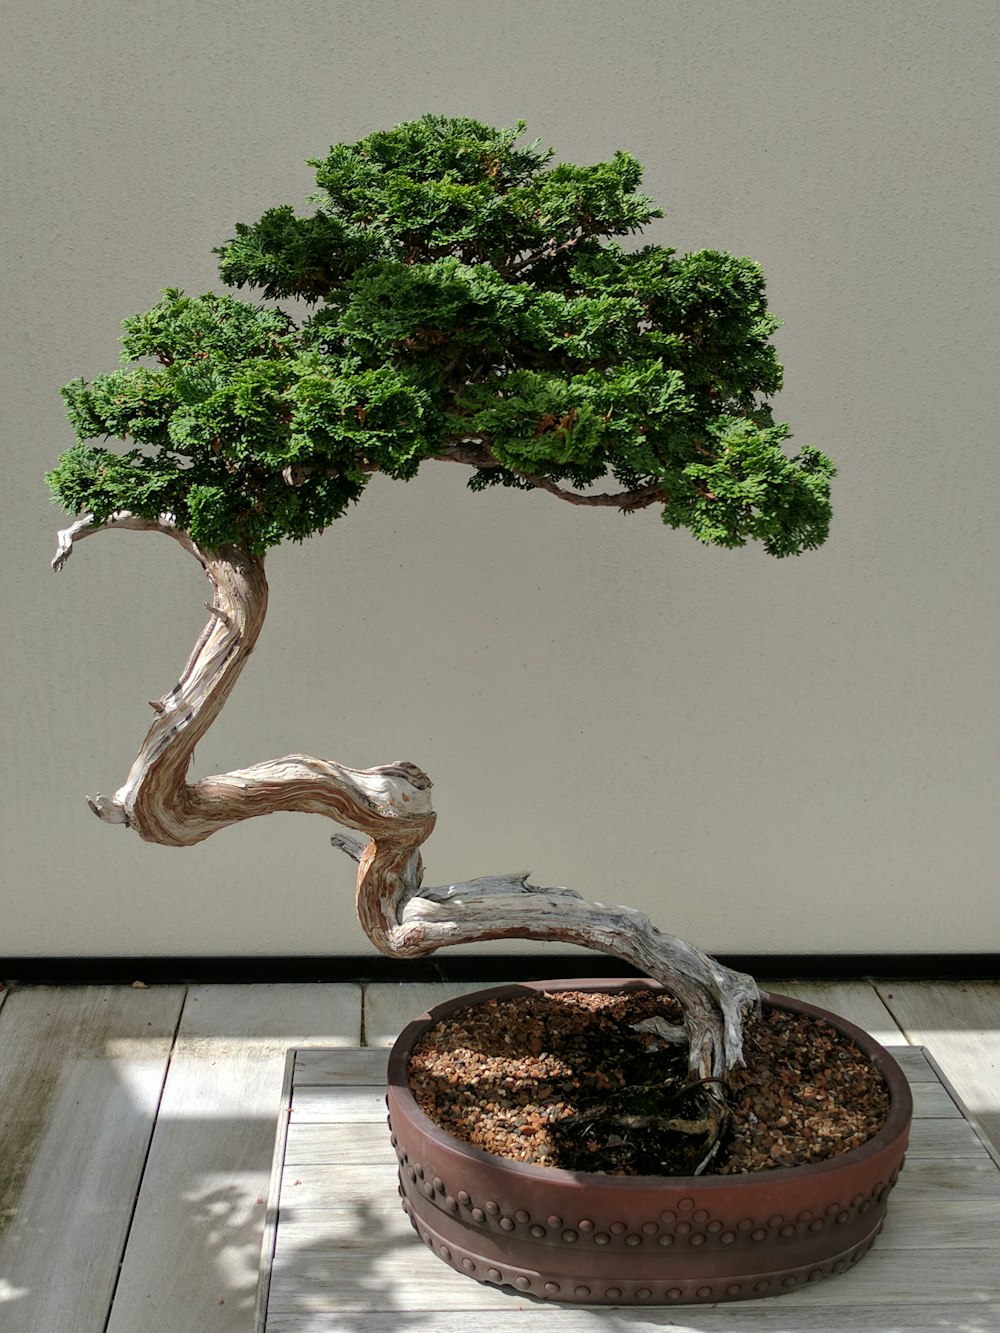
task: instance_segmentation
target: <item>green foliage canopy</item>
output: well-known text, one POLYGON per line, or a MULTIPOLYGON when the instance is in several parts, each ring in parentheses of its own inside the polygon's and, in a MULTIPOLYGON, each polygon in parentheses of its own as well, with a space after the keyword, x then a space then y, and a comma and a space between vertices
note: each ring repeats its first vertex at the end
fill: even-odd
POLYGON ((298 541, 326 527, 358 498, 374 471, 408 480, 425 459, 448 459, 472 466, 471 486, 541 487, 577 504, 612 504, 625 511, 659 503, 665 522, 725 548, 759 539, 777 557, 819 546, 829 532, 831 461, 814 448, 787 455, 788 427, 774 422, 767 401, 782 385, 759 265, 711 249, 681 256, 659 245, 627 250, 618 241, 663 214, 639 190, 642 167, 626 152, 589 168, 557 163, 536 142, 519 147, 525 125, 497 130, 472 120, 428 116, 332 149, 316 161, 316 210, 303 218, 286 204, 269 210, 219 249, 221 278, 229 287, 257 289, 267 301, 304 299, 312 312, 298 323, 278 308, 213 293, 192 299, 171 288, 151 310, 124 321, 122 368, 63 389, 76 440, 47 479, 58 503, 103 521, 122 508, 152 519, 169 512, 202 548, 237 542, 258 553, 288 537, 298 541), (595 493, 592 484, 608 477, 617 490, 595 493), (125 440, 124 451, 99 442, 125 440))

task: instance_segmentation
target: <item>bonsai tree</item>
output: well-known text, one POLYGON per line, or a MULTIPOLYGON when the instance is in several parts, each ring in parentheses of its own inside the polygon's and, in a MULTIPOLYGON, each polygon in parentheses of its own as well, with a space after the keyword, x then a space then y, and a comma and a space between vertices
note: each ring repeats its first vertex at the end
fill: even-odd
POLYGON ((314 811, 364 835, 365 843, 339 833, 332 842, 358 860, 357 911, 370 941, 386 955, 413 958, 445 945, 514 937, 573 942, 622 957, 665 985, 684 1008, 683 1029, 665 1034, 688 1043, 691 1078, 717 1085, 741 1058, 742 1020, 758 998, 755 983, 660 930, 636 910, 593 904, 565 888, 540 889, 523 878, 489 877, 441 888, 424 887, 420 848, 435 824, 427 776, 405 761, 359 771, 299 753, 191 782, 187 775, 192 753, 231 692, 257 640, 266 612, 265 555, 270 546, 319 534, 358 500, 375 472, 406 481, 429 459, 466 466, 472 492, 495 486, 544 491, 560 502, 633 511, 658 505, 669 528, 687 528, 700 541, 734 549, 756 540, 778 558, 819 546, 828 533, 831 462, 814 448, 786 454, 787 427, 773 420, 768 401, 781 385, 761 269, 752 260, 709 249, 685 256, 655 245, 628 248, 617 242, 663 214, 639 190, 642 167, 626 152, 591 167, 552 163, 552 151, 521 142, 524 124, 498 130, 471 120, 427 116, 333 149, 316 161, 315 210, 301 217, 287 204, 271 208, 218 249, 223 282, 262 294, 263 305, 213 293, 191 298, 172 288, 151 309, 124 321, 122 368, 63 389, 76 439, 47 479, 56 500, 78 517, 58 538, 57 571, 83 536, 112 529, 165 533, 201 563, 212 588, 209 619, 174 687, 152 706, 156 716, 123 787, 89 802, 97 815, 156 843, 187 847, 238 821, 279 810, 314 811), (311 313, 298 322, 273 302, 305 301, 311 313))

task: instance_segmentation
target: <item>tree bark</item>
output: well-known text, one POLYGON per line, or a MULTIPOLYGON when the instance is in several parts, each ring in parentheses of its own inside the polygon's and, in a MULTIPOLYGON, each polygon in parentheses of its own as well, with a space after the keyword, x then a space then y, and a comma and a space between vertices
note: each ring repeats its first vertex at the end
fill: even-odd
POLYGON ((256 643, 266 613, 267 586, 262 559, 235 545, 205 552, 167 515, 151 521, 122 511, 99 525, 87 514, 60 533, 53 568, 61 571, 76 542, 94 533, 115 528, 162 532, 199 560, 212 587, 209 618, 174 688, 152 705, 156 716, 123 786, 113 796, 88 799, 99 818, 135 829, 145 841, 187 847, 240 820, 277 811, 320 813, 367 836, 367 844, 339 834, 332 841, 359 861, 356 905, 361 925, 376 948, 393 957, 416 957, 446 945, 502 938, 527 938, 577 944, 623 958, 663 984, 682 1005, 692 1078, 721 1080, 742 1058, 742 1021, 760 997, 753 979, 728 969, 683 941, 662 932, 636 910, 590 902, 568 888, 537 888, 523 875, 494 876, 440 888, 424 888, 420 847, 435 826, 428 777, 414 765, 403 761, 361 771, 299 753, 190 782, 187 775, 194 749, 224 705, 256 643))

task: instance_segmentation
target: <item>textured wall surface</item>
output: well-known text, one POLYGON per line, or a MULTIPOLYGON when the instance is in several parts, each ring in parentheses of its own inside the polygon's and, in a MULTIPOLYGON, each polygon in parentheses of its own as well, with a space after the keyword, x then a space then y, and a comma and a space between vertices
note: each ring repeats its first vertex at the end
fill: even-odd
POLYGON ((323 538, 269 556, 273 608, 253 662, 195 762, 206 773, 301 749, 360 767, 408 757, 432 775, 440 824, 426 849, 429 882, 531 867, 536 880, 643 907, 663 926, 717 951, 972 951, 999 947, 997 456, 994 67, 1000 12, 991 0, 761 1, 579 0, 349 4, 326 0, 37 3, 8 17, 5 30, 3 433, 8 461, 3 496, 3 953, 12 954, 354 953, 368 949, 351 911, 353 876, 319 819, 287 815, 238 826, 187 852, 152 847, 91 817, 83 796, 119 786, 148 723, 147 700, 170 688, 203 621, 206 589, 193 562, 160 538, 120 532, 86 542, 58 580, 48 570, 59 513, 49 508, 40 476, 69 441, 58 386, 113 367, 120 318, 148 306, 168 283, 196 292, 218 286, 211 249, 272 203, 304 204, 313 183, 304 158, 426 111, 528 126, 567 160, 587 163, 626 147, 647 165, 645 187, 667 210, 647 238, 685 250, 713 246, 763 262, 787 377, 776 415, 839 462, 833 534, 825 549, 791 561, 704 549, 655 515, 574 510, 542 494, 466 494, 461 469, 430 466, 409 486, 382 480, 323 538))

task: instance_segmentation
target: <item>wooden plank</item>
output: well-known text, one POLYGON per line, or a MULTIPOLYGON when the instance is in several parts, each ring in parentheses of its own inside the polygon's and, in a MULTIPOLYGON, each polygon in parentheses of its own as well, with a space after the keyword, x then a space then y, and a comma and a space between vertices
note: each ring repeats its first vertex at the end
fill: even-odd
POLYGON ((982 1142, 967 1120, 950 1118, 915 1119, 911 1127, 907 1156, 908 1161, 918 1158, 945 1160, 952 1158, 978 1158, 984 1153, 982 1142))
POLYGON ((992 982, 962 984, 902 983, 879 986, 880 996, 912 1043, 926 1046, 996 1152, 1000 1153, 1000 984, 992 982))
MULTIPOLYGON (((333 1084, 358 1084, 385 1087, 388 1057, 385 1050, 360 1047, 353 1050, 327 1050, 305 1049, 295 1051, 294 1081, 296 1089, 302 1089, 313 1085, 326 1086, 333 1084)), ((929 1077, 937 1079, 932 1069, 929 1077)))
MULTIPOLYGON (((675 1333, 887 1333, 940 1333, 945 1329, 958 1333, 976 1333, 1000 1328, 1000 1302, 961 1302, 947 1306, 947 1312, 903 1307, 890 1316, 875 1314, 869 1304, 809 1308, 787 1305, 791 1296, 724 1306, 675 1307, 649 1312, 587 1306, 528 1308, 512 1294, 506 1312, 516 1333, 661 1333, 666 1325, 675 1333)), ((407 1312, 402 1318, 400 1313, 352 1313, 341 1320, 326 1313, 276 1313, 268 1324, 268 1333, 401 1333, 457 1333, 455 1312, 407 1312)))
POLYGON ((360 988, 347 985, 235 985, 192 988, 185 1006, 107 1333, 245 1333, 251 1327, 265 1217, 265 1205, 287 1050, 299 1046, 357 1046, 360 1036, 360 988))
POLYGON ((372 1126, 374 1133, 361 1133, 359 1125, 345 1126, 312 1123, 300 1124, 293 1122, 289 1124, 285 1154, 286 1167, 307 1164, 323 1165, 395 1163, 395 1157, 389 1141, 389 1133, 384 1118, 378 1125, 372 1126))
MULTIPOLYGON (((517 1311, 517 1295, 473 1280, 457 1273, 427 1250, 415 1237, 388 1236, 381 1244, 373 1237, 348 1249, 330 1244, 325 1248, 298 1229, 290 1230, 284 1254, 279 1244, 272 1281, 267 1331, 273 1333, 272 1320, 280 1313, 321 1311, 334 1316, 356 1311, 397 1311, 401 1327, 406 1327, 408 1311, 517 1311)), ((779 1298, 797 1311, 869 1303, 873 1311, 872 1330, 892 1329, 890 1320, 901 1307, 936 1307, 939 1320, 955 1302, 1000 1301, 995 1254, 982 1246, 949 1248, 940 1262, 934 1245, 897 1248, 882 1237, 859 1265, 849 1273, 779 1298)), ((561 1313, 565 1319, 566 1307, 550 1306, 554 1328, 561 1313)), ((574 1330, 571 1312, 562 1329, 574 1330)), ((734 1314, 745 1306, 732 1306, 734 1314)))
POLYGON ((0 1017, 0 1305, 4 1333, 102 1333, 110 1306, 183 999, 184 987, 19 988, 7 994, 0 1017))
POLYGON ((397 1170, 395 1157, 390 1148, 385 1160, 376 1162, 300 1165, 286 1161, 280 1190, 279 1201, 283 1218, 301 1215, 308 1211, 347 1212, 352 1216, 360 1212, 402 1213, 397 1188, 397 1170))
POLYGON ((819 1006, 852 1022, 867 1032, 883 1045, 906 1044, 907 1038, 881 999, 876 988, 868 983, 803 983, 783 982, 769 986, 767 982, 761 982, 764 988, 819 1006))
MULTIPOLYGON (((963 1197, 949 1200, 906 1197, 893 1193, 889 1203, 884 1230, 877 1244, 894 1249, 922 1249, 942 1253, 955 1249, 979 1250, 984 1261, 1000 1255, 1000 1200, 997 1196, 982 1198, 963 1197)), ((1000 1269, 994 1266, 993 1275, 997 1282, 997 1294, 1000 1298, 1000 1269)))
POLYGON ((911 1093, 913 1097, 914 1117, 922 1119, 931 1118, 956 1118, 964 1121, 963 1112, 949 1092, 940 1083, 911 1084, 911 1093))
POLYGON ((360 1085, 333 1087, 314 1086, 297 1089, 292 1119, 295 1124, 320 1123, 381 1122, 384 1126, 386 1119, 386 1087, 384 1083, 373 1087, 360 1085))
POLYGON ((892 1200, 966 1198, 994 1197, 1000 1194, 1000 1173, 995 1165, 984 1153, 978 1156, 961 1158, 960 1170, 955 1170, 955 1163, 949 1158, 936 1159, 932 1157, 908 1157, 892 1196, 892 1200))
POLYGON ((938 1074, 930 1061, 924 1048, 917 1046, 905 1046, 889 1044, 885 1047, 900 1066, 912 1088, 918 1084, 931 1084, 940 1083, 938 1074))

